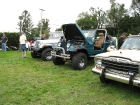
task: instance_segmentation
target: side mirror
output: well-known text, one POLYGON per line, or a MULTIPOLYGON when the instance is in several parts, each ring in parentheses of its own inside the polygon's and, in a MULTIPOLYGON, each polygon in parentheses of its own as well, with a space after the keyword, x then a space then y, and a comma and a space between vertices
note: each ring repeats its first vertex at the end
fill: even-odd
POLYGON ((110 46, 111 49, 115 49, 115 46, 110 46))
POLYGON ((107 48, 107 52, 118 50, 114 47, 116 46, 110 46, 107 48))
POLYGON ((95 40, 95 38, 92 38, 92 42, 96 41, 95 40))

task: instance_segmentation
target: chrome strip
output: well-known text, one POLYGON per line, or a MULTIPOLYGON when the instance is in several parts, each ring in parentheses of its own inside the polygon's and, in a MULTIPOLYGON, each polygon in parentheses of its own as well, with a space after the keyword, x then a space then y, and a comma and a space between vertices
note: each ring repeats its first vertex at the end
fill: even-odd
POLYGON ((100 74, 101 72, 101 70, 97 70, 94 66, 94 68, 92 68, 92 72, 100 74))
MULTIPOLYGON (((118 76, 120 75, 115 75, 107 73, 105 73, 105 78, 116 81, 124 83, 129 84, 129 78, 118 76)), ((140 87, 140 81, 136 80, 133 80, 133 85, 139 87, 140 87)))

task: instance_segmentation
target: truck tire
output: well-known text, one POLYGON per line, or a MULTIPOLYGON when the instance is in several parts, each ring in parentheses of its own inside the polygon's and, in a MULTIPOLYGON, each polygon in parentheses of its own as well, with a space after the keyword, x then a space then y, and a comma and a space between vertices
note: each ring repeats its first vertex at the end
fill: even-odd
POLYGON ((51 53, 52 49, 51 48, 46 48, 48 49, 44 49, 42 52, 41 57, 43 61, 51 61, 52 59, 51 53))
POLYGON ((65 60, 64 62, 63 58, 55 57, 53 57, 53 63, 56 65, 61 65, 65 64, 65 60))
POLYGON ((105 84, 110 83, 110 80, 106 78, 105 79, 104 70, 102 70, 102 72, 99 77, 101 83, 107 83, 105 84))
POLYGON ((89 57, 86 59, 90 60, 94 60, 94 57, 89 57))
POLYGON ((34 58, 38 58, 38 56, 33 52, 31 52, 31 57, 34 58))
POLYGON ((87 56, 83 53, 78 53, 74 55, 72 59, 72 66, 74 70, 81 70, 85 69, 85 68, 87 65, 87 56))

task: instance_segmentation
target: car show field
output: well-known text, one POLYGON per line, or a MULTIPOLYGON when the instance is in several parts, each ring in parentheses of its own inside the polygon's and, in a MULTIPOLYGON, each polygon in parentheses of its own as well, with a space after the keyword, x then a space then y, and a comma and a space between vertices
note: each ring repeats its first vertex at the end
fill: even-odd
POLYGON ((21 52, 17 51, 7 51, 6 53, 0 52, 0 61, 1 59, 0 66, 0 105, 139 105, 139 99, 140 91, 138 87, 132 87, 126 84, 121 83, 113 81, 112 81, 108 84, 104 84, 100 83, 99 77, 100 76, 91 72, 91 71, 94 66, 94 60, 88 61, 88 64, 85 70, 73 70, 73 69, 70 62, 68 62, 64 65, 54 65, 52 61, 42 61, 42 59, 41 58, 37 59, 32 59, 32 58, 29 51, 27 53, 27 58, 22 58, 21 56, 21 52))

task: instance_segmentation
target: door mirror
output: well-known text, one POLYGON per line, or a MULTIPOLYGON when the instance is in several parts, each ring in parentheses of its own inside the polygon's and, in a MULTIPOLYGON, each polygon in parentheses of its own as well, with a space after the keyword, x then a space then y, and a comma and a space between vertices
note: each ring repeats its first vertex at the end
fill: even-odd
POLYGON ((111 49, 115 49, 115 46, 110 46, 111 49))
POLYGON ((92 38, 92 42, 96 41, 95 40, 95 38, 92 38))

